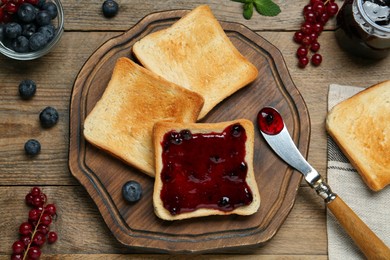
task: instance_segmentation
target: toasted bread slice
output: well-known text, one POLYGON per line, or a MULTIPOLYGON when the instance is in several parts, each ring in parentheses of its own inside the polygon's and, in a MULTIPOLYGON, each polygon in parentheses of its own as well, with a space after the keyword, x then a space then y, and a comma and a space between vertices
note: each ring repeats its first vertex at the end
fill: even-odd
POLYGON ((365 183, 374 191, 378 191, 382 189, 390 183, 390 81, 379 83, 364 90, 335 106, 328 114, 326 120, 326 128, 328 132, 352 164, 360 174, 365 183))
POLYGON ((197 94, 167 81, 133 62, 127 58, 118 58, 109 83, 101 98, 87 117, 84 124, 84 137, 91 143, 128 163, 151 176, 155 176, 154 165, 154 154, 152 138, 152 132, 154 123, 161 120, 169 120, 177 122, 195 122, 203 105, 203 98, 197 94))
POLYGON ((232 121, 215 123, 195 123, 189 124, 183 123, 157 122, 154 127, 154 137, 156 174, 153 198, 154 209, 157 216, 165 220, 175 220, 212 215, 228 215, 232 214, 245 215, 255 214, 260 206, 260 196, 253 168, 254 138, 254 128, 251 121, 244 119, 240 119, 232 121))
POLYGON ((195 92, 200 94, 204 98, 205 102, 198 119, 203 118, 211 109, 224 99, 256 79, 258 72, 257 68, 250 62, 239 52, 228 38, 220 24, 214 16, 208 6, 203 5, 196 8, 168 28, 149 34, 134 44, 132 51, 140 62, 147 68, 168 80, 195 92))

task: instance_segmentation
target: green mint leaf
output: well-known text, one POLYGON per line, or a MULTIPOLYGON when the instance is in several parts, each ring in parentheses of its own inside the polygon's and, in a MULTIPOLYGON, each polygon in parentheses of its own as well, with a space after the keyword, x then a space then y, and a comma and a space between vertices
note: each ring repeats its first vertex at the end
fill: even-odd
POLYGON ((231 1, 243 3, 249 3, 254 1, 252 0, 231 0, 231 1))
POLYGON ((259 13, 262 15, 267 16, 274 16, 278 15, 281 11, 280 7, 271 0, 254 0, 254 4, 257 11, 259 13))
POLYGON ((248 20, 251 19, 251 18, 253 14, 253 10, 254 8, 253 3, 248 3, 244 4, 244 9, 243 14, 244 18, 248 20))

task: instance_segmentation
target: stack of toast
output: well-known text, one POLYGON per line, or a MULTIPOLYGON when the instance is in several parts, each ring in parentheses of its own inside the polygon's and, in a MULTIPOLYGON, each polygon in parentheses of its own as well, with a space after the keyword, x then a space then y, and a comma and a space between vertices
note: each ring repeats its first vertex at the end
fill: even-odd
POLYGON ((230 214, 251 215, 259 209, 260 197, 253 170, 254 128, 252 122, 242 119, 235 122, 225 122, 210 124, 197 122, 223 100, 256 79, 258 72, 257 68, 238 51, 229 39, 208 6, 203 5, 194 9, 168 28, 149 34, 134 44, 132 51, 142 66, 125 57, 118 59, 105 92, 85 120, 84 125, 84 136, 89 142, 113 155, 150 176, 155 177, 154 204, 156 213, 161 219, 172 220, 211 215, 226 215, 230 214), (187 214, 171 214, 162 203, 160 193, 164 185, 161 177, 162 165, 162 136, 172 128, 193 131, 191 132, 207 131, 213 133, 235 123, 242 124, 246 132, 245 149, 246 178, 244 180, 247 184, 246 192, 250 193, 251 203, 228 210, 223 210, 199 207, 187 214))

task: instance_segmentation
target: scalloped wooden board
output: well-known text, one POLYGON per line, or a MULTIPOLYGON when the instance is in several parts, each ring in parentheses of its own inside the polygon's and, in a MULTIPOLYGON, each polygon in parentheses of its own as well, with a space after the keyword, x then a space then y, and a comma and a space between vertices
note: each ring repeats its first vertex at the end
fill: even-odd
MULTIPOLYGON (((302 176, 282 162, 271 150, 256 129, 254 167, 261 197, 261 205, 259 211, 251 216, 215 216, 169 222, 158 219, 153 212, 152 197, 154 180, 86 142, 82 133, 84 120, 101 96, 111 76, 112 70, 117 59, 124 56, 133 59, 131 48, 134 43, 149 33, 168 27, 189 11, 184 9, 150 14, 123 34, 109 40, 94 52, 81 69, 75 81, 71 97, 70 112, 70 130, 69 167, 72 174, 85 188, 95 202, 107 225, 117 239, 125 245, 149 252, 178 253, 198 253, 231 251, 237 248, 259 246, 269 241, 276 233, 292 209, 302 176), (138 203, 129 204, 124 201, 121 194, 122 185, 129 180, 137 180, 143 186, 143 197, 138 203)), ((308 151, 310 134, 310 121, 307 109, 302 97, 292 81, 280 51, 260 36, 241 24, 219 21, 226 33, 238 50, 252 62, 259 69, 259 76, 254 82, 229 97, 212 110, 202 122, 217 122, 243 118, 251 119, 256 126, 256 115, 263 106, 274 106, 282 115, 293 139, 302 153, 306 155, 308 151)))

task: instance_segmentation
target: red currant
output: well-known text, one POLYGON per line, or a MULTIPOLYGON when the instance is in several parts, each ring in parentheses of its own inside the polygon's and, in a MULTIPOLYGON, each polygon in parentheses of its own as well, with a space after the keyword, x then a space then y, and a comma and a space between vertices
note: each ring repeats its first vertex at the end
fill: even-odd
POLYGON ((323 24, 326 24, 329 19, 329 15, 326 13, 321 14, 318 18, 319 22, 323 24))
POLYGON ((310 41, 311 43, 317 40, 318 36, 315 32, 313 32, 308 35, 310 37, 310 41))
POLYGON ((15 3, 9 2, 5 5, 5 9, 9 14, 13 14, 17 12, 17 7, 15 3))
POLYGON ((332 17, 337 14, 338 10, 338 5, 334 2, 330 2, 329 4, 328 2, 327 8, 327 12, 330 17, 332 17))
POLYGON ((315 15, 319 16, 327 11, 326 10, 324 3, 320 1, 317 1, 317 2, 313 4, 313 11, 317 14, 315 15))
POLYGON ((47 204, 45 208, 45 212, 50 214, 52 216, 56 214, 56 208, 54 204, 47 204))
POLYGON ((302 68, 307 67, 305 66, 309 63, 309 59, 306 57, 299 57, 298 60, 298 65, 302 68))
POLYGON ((43 202, 40 195, 36 196, 34 196, 33 199, 32 204, 34 207, 38 207, 43 206, 44 202, 44 200, 43 202))
POLYGON ((312 41, 310 36, 308 35, 307 35, 303 37, 302 41, 302 45, 307 46, 309 46, 310 45, 312 41))
POLYGON ((39 232, 36 232, 32 240, 32 243, 37 246, 40 247, 45 243, 46 239, 45 235, 39 232))
POLYGON ((4 9, 1 5, 0 7, 0 22, 2 22, 4 14, 4 9))
POLYGON ((31 259, 39 259, 41 255, 41 251, 39 247, 33 246, 34 247, 30 247, 28 253, 28 257, 31 259))
POLYGON ((23 0, 13 0, 13 3, 17 6, 17 10, 18 9, 20 5, 25 1, 23 0))
POLYGON ((316 66, 320 65, 322 61, 322 56, 319 54, 317 53, 313 55, 311 59, 312 64, 316 66))
POLYGON ((30 235, 32 233, 33 227, 30 223, 26 222, 25 222, 21 224, 19 228, 19 233, 22 235, 30 235))
POLYGON ((306 57, 308 53, 307 47, 306 49, 304 46, 300 46, 297 50, 296 54, 297 54, 298 57, 306 57))
POLYGON ((315 41, 311 43, 310 50, 314 52, 317 52, 320 48, 320 44, 316 41, 315 41))
POLYGON ((21 254, 12 254, 11 256, 11 260, 22 260, 23 259, 23 255, 21 254))
POLYGON ((30 193, 28 193, 25 198, 26 204, 30 206, 34 205, 33 204, 33 200, 34 196, 30 193))
POLYGON ((313 11, 309 11, 305 13, 304 17, 306 22, 313 23, 317 22, 316 21, 316 15, 313 11))
POLYGON ((304 15, 308 12, 312 12, 313 10, 313 6, 310 4, 306 4, 308 5, 304 6, 303 11, 303 15, 304 15))
POLYGON ((27 245, 31 243, 31 236, 29 235, 23 235, 22 237, 21 235, 20 241, 22 241, 24 243, 25 247, 29 246, 27 245))
POLYGON ((40 217, 41 211, 40 211, 37 209, 31 209, 29 212, 29 220, 36 221, 38 221, 39 217, 40 217))
POLYGON ((52 219, 51 215, 50 215, 46 213, 44 213, 41 218, 40 220, 43 225, 50 225, 52 221, 52 219))
POLYGON ((304 22, 301 27, 301 31, 305 34, 306 34, 306 35, 311 33, 312 31, 312 24, 308 22, 304 22))
POLYGON ((296 33, 295 31, 294 37, 294 41, 298 43, 301 43, 304 36, 304 35, 301 31, 297 31, 296 33))
POLYGON ((32 188, 30 194, 31 192, 32 196, 37 196, 41 194, 41 189, 38 187, 34 187, 32 188))
POLYGON ((27 0, 25 1, 33 5, 37 5, 39 1, 40 0, 27 0))
POLYGON ((23 253, 25 248, 25 244, 21 241, 15 241, 12 246, 13 253, 16 254, 21 254, 23 253))
POLYGON ((312 27, 313 31, 313 32, 317 33, 319 35, 323 30, 323 25, 320 23, 315 23, 315 25, 314 23, 312 27))
POLYGON ((51 244, 57 241, 58 238, 57 233, 53 232, 49 232, 48 235, 48 243, 51 244))
MULTIPOLYGON (((56 208, 55 204, 47 204, 47 196, 37 187, 33 187, 25 197, 25 201, 28 205, 33 207, 28 214, 28 222, 24 222, 19 226, 20 240, 14 242, 12 248, 13 254, 11 255, 11 259, 30 259, 28 260, 38 259, 41 255, 41 251, 40 247, 42 247, 46 241, 53 244, 58 238, 56 232, 50 232, 49 226, 52 222, 53 217, 56 216, 56 208)), ((27 0, 9 0, 7 3, 11 2, 17 4, 27 0)), ((0 3, 0 10, 2 7, 1 2, 0 3)))
POLYGON ((50 229, 49 226, 41 224, 37 227, 37 231, 40 232, 45 235, 48 234, 50 229))

